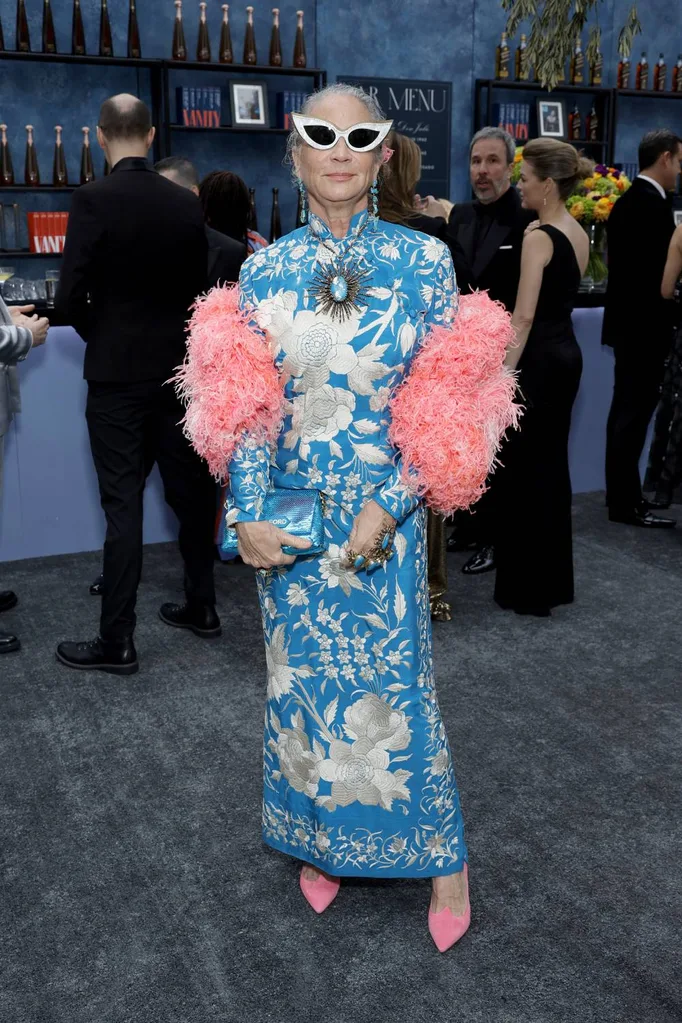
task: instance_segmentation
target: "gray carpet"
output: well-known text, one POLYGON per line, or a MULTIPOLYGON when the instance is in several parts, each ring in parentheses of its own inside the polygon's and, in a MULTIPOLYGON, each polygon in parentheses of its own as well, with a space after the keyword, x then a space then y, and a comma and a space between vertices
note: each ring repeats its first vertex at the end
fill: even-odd
POLYGON ((457 571, 464 556, 450 556, 454 622, 435 626, 440 701, 455 753, 470 852, 473 925, 467 937, 444 957, 434 949, 426 927, 428 883, 413 881, 347 882, 328 913, 317 919, 298 892, 296 864, 261 846, 259 822, 264 660, 253 581, 247 568, 220 566, 217 571, 225 635, 213 644, 165 627, 156 617, 157 605, 177 593, 180 570, 175 551, 166 545, 148 548, 139 605, 140 674, 127 679, 68 671, 55 663, 53 649, 58 640, 88 638, 96 632, 97 601, 86 594, 100 557, 90 554, 4 564, 0 582, 20 592, 21 606, 3 617, 0 627, 20 630, 25 650, 0 661, 0 844, 2 851, 0 1019, 3 1023, 385 1023, 679 1023, 682 1013, 682 858, 680 847, 682 772, 682 533, 651 533, 606 523, 601 494, 575 500, 578 603, 546 620, 521 618, 492 605, 492 576, 467 580, 457 571))

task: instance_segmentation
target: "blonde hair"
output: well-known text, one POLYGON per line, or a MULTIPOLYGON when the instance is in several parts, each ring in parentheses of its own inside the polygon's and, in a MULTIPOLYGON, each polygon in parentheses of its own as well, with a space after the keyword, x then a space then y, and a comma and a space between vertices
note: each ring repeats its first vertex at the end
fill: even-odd
POLYGON ((563 201, 569 196, 578 181, 590 175, 595 164, 581 154, 571 145, 556 139, 546 138, 539 138, 526 143, 523 149, 523 160, 530 165, 535 174, 541 179, 551 179, 556 183, 560 197, 563 201))
POLYGON ((421 149, 413 139, 392 130, 386 140, 386 145, 394 152, 389 162, 382 167, 379 201, 381 219, 394 223, 404 224, 419 214, 414 205, 415 188, 421 176, 421 149))

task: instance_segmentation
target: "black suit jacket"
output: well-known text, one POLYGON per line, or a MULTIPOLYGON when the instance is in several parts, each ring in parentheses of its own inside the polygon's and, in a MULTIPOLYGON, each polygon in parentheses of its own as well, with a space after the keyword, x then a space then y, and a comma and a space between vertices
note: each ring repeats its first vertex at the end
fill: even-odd
POLYGON ((153 171, 143 158, 126 158, 118 162, 109 176, 79 188, 73 194, 56 307, 59 321, 72 324, 87 343, 83 376, 89 381, 124 382, 167 379, 185 357, 185 328, 190 308, 197 295, 206 290, 208 248, 201 206, 196 196, 153 171))
POLYGON ((470 269, 471 287, 487 291, 492 299, 500 301, 510 312, 514 310, 520 275, 521 250, 525 228, 536 218, 535 212, 522 209, 520 198, 515 188, 511 188, 495 207, 493 220, 482 242, 477 241, 479 214, 482 204, 478 201, 456 204, 452 209, 448 223, 448 232, 451 239, 459 243, 470 269))
POLYGON ((247 256, 247 247, 234 239, 206 225, 205 231, 208 243, 208 287, 212 288, 221 283, 234 283, 238 281, 241 267, 247 256))
POLYGON ((612 347, 636 345, 645 352, 649 343, 656 348, 669 347, 674 317, 674 303, 663 299, 660 292, 670 239, 674 230, 672 200, 663 198, 653 184, 636 177, 630 189, 621 196, 613 209, 607 222, 608 258, 609 273, 605 301, 602 342, 612 347))

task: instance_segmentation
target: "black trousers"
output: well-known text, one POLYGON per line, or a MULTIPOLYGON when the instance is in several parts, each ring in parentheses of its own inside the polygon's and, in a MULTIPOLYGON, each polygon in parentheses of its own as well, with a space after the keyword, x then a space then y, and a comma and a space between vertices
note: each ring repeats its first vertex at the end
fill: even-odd
POLYGON ((641 504, 643 498, 639 466, 650 422, 658 403, 665 362, 671 345, 657 343, 646 349, 646 338, 640 337, 637 343, 632 339, 615 347, 614 391, 607 426, 606 463, 606 503, 612 511, 630 512, 641 504))
POLYGON ((158 464, 164 487, 165 499, 179 519, 179 545, 185 568, 185 591, 188 602, 215 604, 213 573, 214 559, 213 529, 215 510, 215 484, 206 467, 184 436, 180 424, 184 409, 170 386, 157 380, 132 383, 89 383, 86 415, 93 458, 98 478, 101 501, 107 524, 103 563, 104 585, 100 629, 102 638, 114 639, 132 635, 136 624, 135 607, 142 566, 143 496, 146 478, 154 462, 158 464))

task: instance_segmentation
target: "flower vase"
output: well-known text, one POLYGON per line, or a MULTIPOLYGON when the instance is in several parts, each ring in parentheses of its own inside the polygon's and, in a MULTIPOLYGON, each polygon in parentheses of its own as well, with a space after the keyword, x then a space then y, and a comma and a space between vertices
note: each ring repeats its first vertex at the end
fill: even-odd
POLYGON ((605 292, 607 283, 608 273, 606 261, 606 236, 605 223, 592 223, 583 225, 589 239, 590 245, 588 264, 580 285, 580 292, 605 292))

